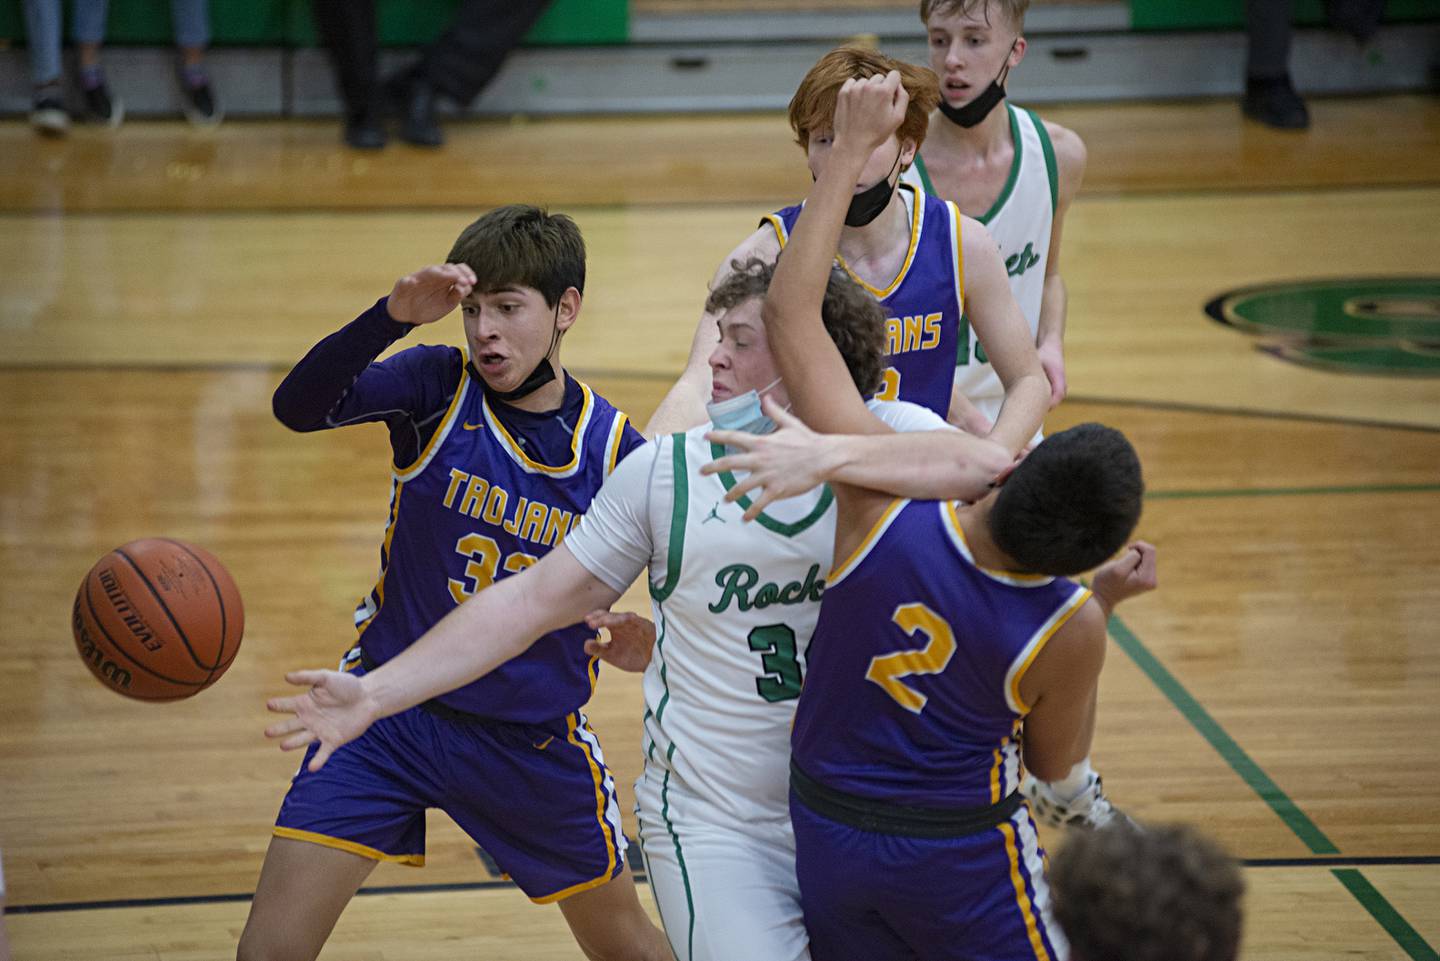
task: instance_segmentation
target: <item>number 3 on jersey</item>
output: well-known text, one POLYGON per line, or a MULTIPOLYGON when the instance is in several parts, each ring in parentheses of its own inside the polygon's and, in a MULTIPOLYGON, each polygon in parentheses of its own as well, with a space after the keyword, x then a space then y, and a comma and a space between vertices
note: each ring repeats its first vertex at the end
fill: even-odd
MULTIPOLYGON (((499 547, 493 539, 480 534, 472 533, 461 537, 456 544, 456 552, 467 559, 463 576, 471 583, 451 578, 448 582, 450 592, 457 605, 461 604, 493 583, 500 556, 499 547)), ((504 559, 503 570, 512 574, 521 572, 537 560, 535 556, 522 552, 513 552, 504 559)))
POLYGON ((923 649, 901 651, 872 658, 866 673, 866 679, 878 685, 901 706, 915 714, 920 714, 929 698, 903 682, 901 678, 912 675, 937 674, 946 669, 957 648, 952 628, 937 614, 922 602, 898 606, 891 618, 908 635, 922 634, 929 640, 923 649))
POLYGON ((797 698, 800 693, 803 678, 798 658, 795 632, 784 623, 757 627, 749 633, 747 640, 751 650, 762 653, 761 663, 767 674, 756 679, 757 692, 767 701, 775 702, 797 698))
POLYGON ((901 377, 900 372, 893 367, 886 367, 881 371, 882 381, 881 387, 874 394, 874 399, 881 401, 897 401, 899 397, 899 392, 901 377))

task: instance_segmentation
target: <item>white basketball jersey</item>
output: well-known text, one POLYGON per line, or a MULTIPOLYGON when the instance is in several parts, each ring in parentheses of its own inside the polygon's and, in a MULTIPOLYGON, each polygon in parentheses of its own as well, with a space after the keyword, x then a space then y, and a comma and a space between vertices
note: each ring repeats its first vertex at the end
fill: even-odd
MULTIPOLYGON (((663 572, 652 567, 650 585, 657 636, 653 657, 643 679, 646 768, 668 771, 690 792, 740 823, 788 819, 788 767, 790 730, 806 667, 806 653, 819 613, 821 592, 833 559, 836 518, 833 495, 827 486, 771 505, 756 521, 741 523, 749 498, 730 504, 723 499, 736 481, 729 473, 705 476, 699 469, 724 453, 703 438, 710 424, 662 440, 653 472, 672 472, 673 503, 650 502, 652 530, 667 533, 663 572)), ((938 416, 913 404, 871 401, 871 410, 899 430, 944 427, 938 416)), ((651 490, 669 486, 657 475, 651 490)))
MULTIPOLYGON (((1014 296, 1031 329, 1032 336, 1037 334, 1054 214, 1058 196, 1057 169, 1053 146, 1040 118, 1028 110, 1007 103, 1014 154, 1009 177, 991 208, 977 219, 985 225, 996 242, 1005 264, 1014 296)), ((995 420, 1004 398, 1004 388, 968 323, 963 325, 955 379, 963 393, 989 418, 995 420)), ((918 154, 915 163, 902 175, 905 180, 917 184, 928 193, 936 194, 918 154)))

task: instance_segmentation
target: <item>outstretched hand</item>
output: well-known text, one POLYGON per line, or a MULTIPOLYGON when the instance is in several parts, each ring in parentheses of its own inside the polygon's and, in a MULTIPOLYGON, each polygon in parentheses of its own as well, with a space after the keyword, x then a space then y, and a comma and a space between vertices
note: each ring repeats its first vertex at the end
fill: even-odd
POLYGON ((641 673, 649 666, 656 638, 655 625, 650 620, 633 613, 598 610, 586 615, 585 622, 593 631, 604 629, 609 633, 607 638, 596 637, 585 641, 584 649, 587 654, 595 656, 620 670, 633 673, 641 673))
POLYGON ((1123 601, 1155 589, 1158 583, 1157 551, 1154 545, 1143 541, 1135 541, 1122 553, 1097 569, 1093 575, 1091 585, 1092 591, 1105 609, 1107 616, 1123 601))
POLYGON ((321 744, 308 766, 309 771, 318 771, 336 749, 360 736, 378 718, 361 678, 352 674, 330 670, 305 670, 287 673, 286 681, 293 685, 311 687, 305 694, 269 699, 267 709, 274 713, 295 715, 266 728, 265 735, 272 739, 282 739, 280 748, 287 751, 302 748, 317 740, 321 744))
POLYGON ((473 270, 466 264, 449 263, 429 266, 400 278, 393 287, 387 302, 387 309, 391 317, 398 322, 419 325, 435 322, 449 314, 472 291, 477 280, 473 270))
POLYGON ((905 118, 909 97, 898 71, 892 70, 886 74, 846 80, 838 93, 834 121, 835 144, 852 145, 867 155, 886 142, 899 128, 905 118))
POLYGON ((725 499, 731 503, 749 495, 752 501, 742 518, 752 522, 773 502, 805 493, 825 481, 824 437, 809 429, 799 418, 788 412, 771 398, 767 397, 762 400, 762 409, 777 425, 777 431, 762 435, 739 431, 718 430, 707 433, 706 438, 714 443, 742 451, 707 463, 701 469, 702 474, 743 471, 749 473, 731 488, 725 499))

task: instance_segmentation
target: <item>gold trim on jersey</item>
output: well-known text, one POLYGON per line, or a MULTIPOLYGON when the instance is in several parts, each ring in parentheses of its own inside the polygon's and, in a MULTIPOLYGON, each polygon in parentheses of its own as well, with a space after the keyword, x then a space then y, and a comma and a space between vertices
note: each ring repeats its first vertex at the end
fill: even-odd
POLYGON ((612 827, 605 817, 607 802, 603 775, 590 747, 576 736, 579 713, 575 712, 567 716, 567 741, 582 751, 589 765, 595 788, 597 803, 597 819, 607 850, 607 865, 603 874, 590 880, 581 882, 551 894, 531 899, 533 903, 542 904, 552 903, 600 886, 611 881, 618 859, 616 848, 612 838, 612 827))
POLYGON ((1027 892, 1024 878, 1021 873, 1015 826, 1007 820, 998 826, 1004 838, 1006 851, 1010 866, 1010 876, 1017 903, 1025 923, 1026 932, 1037 961, 1050 961, 1050 956, 1046 950, 1031 901, 1027 892))
POLYGON ((955 284, 959 316, 964 316, 965 312, 963 237, 962 223, 963 215, 954 201, 945 201, 951 212, 954 249, 956 257, 955 284))
POLYGON ((407 481, 419 475, 438 451, 440 446, 451 430, 471 382, 468 371, 468 355, 462 350, 462 375, 448 409, 436 430, 415 461, 403 468, 392 463, 392 471, 398 480, 407 481))
MULTIPOLYGON (((880 289, 871 285, 857 275, 837 252, 835 262, 859 285, 878 299, 883 300, 894 292, 904 280, 916 256, 923 225, 923 211, 925 194, 912 184, 902 181, 897 184, 897 190, 904 189, 911 191, 913 198, 909 244, 904 262, 897 275, 887 287, 880 289)), ((767 214, 761 219, 770 223, 775 232, 782 251, 789 242, 788 232, 779 216, 775 214, 767 214)))
POLYGON ((532 473, 539 473, 554 477, 568 477, 573 475, 579 467, 585 435, 594 406, 594 395, 587 385, 577 381, 582 391, 583 397, 582 411, 577 421, 572 437, 571 459, 564 465, 552 466, 543 464, 531 459, 509 433, 490 408, 487 397, 482 394, 482 408, 485 419, 493 434, 500 442, 502 447, 518 465, 532 473))
POLYGON ((271 829, 274 836, 294 840, 312 843, 354 854, 368 859, 403 864, 408 866, 423 867, 425 863, 424 854, 391 855, 359 843, 327 835, 280 826, 276 826, 271 829))
POLYGON ((617 411, 612 423, 611 434, 607 447, 607 460, 606 473, 607 477, 612 473, 617 465, 624 434, 624 429, 629 417, 623 413, 617 411))
POLYGON ((957 512, 954 502, 941 502, 941 516, 945 527, 950 534, 952 542, 965 559, 977 570, 994 580, 1013 586, 1024 587, 1035 587, 1047 585, 1054 581, 1054 576, 997 570, 983 567, 976 562, 971 551, 957 512))
POLYGON ((1006 697, 1010 707, 1017 713, 1023 715, 1029 713, 1031 707, 1020 698, 1020 682, 1033 662, 1049 640, 1093 594, 1089 589, 1077 585, 1077 589, 1071 596, 1034 635, 1013 661, 1006 678, 1006 697))
POLYGON ((883 300, 896 291, 905 278, 916 256, 923 226, 924 194, 912 184, 903 183, 897 184, 897 189, 908 189, 913 195, 913 206, 911 218, 911 232, 905 260, 898 274, 890 284, 883 289, 877 289, 866 282, 851 270, 838 251, 835 260, 850 277, 879 300, 883 300))
POLYGON ((882 516, 877 520, 861 542, 847 559, 833 568, 826 577, 826 589, 831 589, 863 561, 898 515, 901 509, 911 501, 904 499, 895 499, 886 509, 882 516))
POLYGON ((387 526, 383 543, 384 564, 380 572, 375 585, 370 593, 375 596, 375 608, 366 618, 357 625, 357 648, 358 639, 375 620, 383 606, 385 581, 392 559, 393 537, 397 527, 401 498, 405 482, 397 478, 391 482, 394 484, 391 515, 387 526))

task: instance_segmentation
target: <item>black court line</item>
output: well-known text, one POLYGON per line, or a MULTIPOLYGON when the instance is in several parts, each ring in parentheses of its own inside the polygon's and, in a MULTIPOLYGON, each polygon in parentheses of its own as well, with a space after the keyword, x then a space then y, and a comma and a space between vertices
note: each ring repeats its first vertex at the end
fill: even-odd
MULTIPOLYGON (((1325 425, 1348 426, 1433 434, 1440 434, 1440 426, 1360 418, 1191 403, 1070 394, 1066 401, 1079 404, 1163 411, 1212 416, 1217 415, 1271 421, 1287 421, 1325 425)), ((295 365, 290 362, 271 362, 217 361, 195 363, 149 362, 65 362, 36 364, 0 362, 0 373, 130 373, 285 372, 295 365)), ((672 382, 679 374, 667 371, 574 367, 566 366, 571 374, 582 379, 608 378, 647 381, 672 382)))
MULTIPOLYGON (((250 902, 253 894, 219 894, 214 895, 66 902, 29 905, 8 905, 4 913, 17 915, 58 913, 103 910, 165 907, 250 902)), ((1440 855, 1430 856, 1321 857, 1304 858, 1242 859, 1240 863, 1246 868, 1315 868, 1326 869, 1367 866, 1427 866, 1440 865, 1440 855)), ((513 881, 498 880, 368 887, 359 889, 356 896, 376 896, 467 892, 517 887, 513 881)), ((632 872, 633 880, 638 884, 648 884, 646 873, 632 872)))

